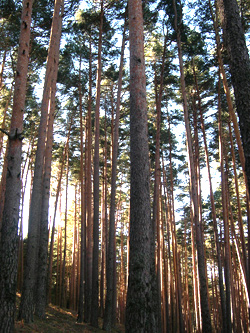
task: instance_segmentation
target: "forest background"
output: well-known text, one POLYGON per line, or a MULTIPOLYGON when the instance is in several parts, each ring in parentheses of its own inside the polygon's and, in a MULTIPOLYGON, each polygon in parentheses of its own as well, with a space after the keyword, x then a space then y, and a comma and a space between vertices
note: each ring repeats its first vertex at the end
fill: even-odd
MULTIPOLYGON (((125 323, 125 315, 129 270, 130 188, 129 53, 127 1, 48 1, 34 1, 30 29, 29 60, 26 77, 27 83, 22 135, 21 196, 18 216, 17 243, 18 258, 16 290, 23 293, 18 318, 28 322, 33 320, 33 312, 43 318, 45 314, 45 306, 48 302, 78 311, 78 322, 84 320, 98 327, 98 316, 104 318, 103 327, 107 330, 119 323, 125 323)), ((155 270, 157 278, 159 325, 162 331, 198 331, 210 326, 216 331, 247 331, 249 326, 248 211, 249 200, 233 89, 223 27, 223 15, 220 1, 150 1, 143 2, 149 156, 150 166, 150 189, 153 232, 155 239, 155 270), (210 324, 206 322, 205 317, 210 318, 210 324)), ((1 3, 0 54, 1 59, 0 90, 0 165, 1 169, 0 220, 2 224, 6 192, 8 139, 10 134, 12 112, 14 103, 14 86, 18 65, 18 51, 21 17, 25 2, 10 0, 1 3)), ((249 1, 238 1, 240 22, 249 45, 249 1)))

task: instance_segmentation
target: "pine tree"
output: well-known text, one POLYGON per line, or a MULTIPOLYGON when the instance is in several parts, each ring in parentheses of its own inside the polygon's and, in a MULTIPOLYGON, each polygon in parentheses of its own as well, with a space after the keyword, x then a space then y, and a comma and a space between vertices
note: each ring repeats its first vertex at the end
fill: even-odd
POLYGON ((126 314, 126 332, 159 332, 158 326, 157 285, 154 264, 154 243, 151 220, 149 188, 149 171, 147 125, 146 82, 145 71, 144 48, 142 4, 141 0, 130 0, 128 4, 129 22, 130 58, 130 143, 131 168, 130 229, 130 244, 129 275, 126 314))
POLYGON ((26 88, 29 58, 30 33, 31 25, 31 19, 33 0, 25 0, 23 3, 19 43, 18 58, 16 71, 16 75, 12 116, 10 131, 8 134, 8 172, 6 182, 6 189, 2 223, 0 251, 0 262, 1 266, 0 277, 0 299, 1 303, 0 316, 0 330, 4 332, 12 332, 14 328, 15 309, 16 297, 17 270, 18 256, 18 228, 19 212, 21 193, 21 159, 23 131, 23 121, 25 105, 26 88))

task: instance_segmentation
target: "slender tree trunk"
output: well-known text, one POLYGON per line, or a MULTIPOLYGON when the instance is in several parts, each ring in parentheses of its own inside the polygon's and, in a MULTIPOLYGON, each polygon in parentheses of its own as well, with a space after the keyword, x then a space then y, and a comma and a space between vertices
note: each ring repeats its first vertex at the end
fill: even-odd
POLYGON ((95 123, 95 140, 94 163, 94 209, 93 232, 93 246, 92 287, 91 315, 91 326, 98 327, 99 296, 99 280, 98 276, 99 266, 98 262, 99 260, 99 196, 99 168, 100 170, 99 161, 100 157, 99 156, 100 127, 99 115, 100 109, 101 81, 102 61, 101 57, 102 45, 103 23, 104 10, 103 9, 103 0, 101 2, 100 24, 99 29, 98 56, 97 74, 96 91, 95 123))
POLYGON ((28 68, 31 19, 33 0, 24 0, 21 21, 19 44, 14 93, 13 106, 10 130, 8 134, 7 167, 8 171, 6 181, 5 201, 2 219, 0 254, 0 301, 1 305, 0 310, 0 331, 5 332, 12 332, 14 328, 16 293, 18 255, 18 231, 19 211, 21 192, 21 163, 22 141, 23 119, 25 104, 26 88, 28 68))
POLYGON ((84 303, 84 322, 90 322, 90 317, 92 285, 92 254, 93 256, 92 243, 93 224, 92 215, 92 180, 91 182, 92 175, 91 162, 92 156, 91 152, 92 144, 92 118, 91 114, 92 102, 92 57, 91 55, 92 51, 91 45, 92 41, 90 35, 89 47, 90 51, 89 64, 89 81, 88 104, 87 125, 86 160, 86 215, 86 247, 85 270, 85 287, 84 296, 85 294, 84 303))
MULTIPOLYGON (((164 47, 163 51, 161 69, 160 78, 160 82, 159 91, 157 88, 157 76, 155 72, 155 88, 156 110, 156 136, 155 143, 156 141, 155 162, 155 176, 154 191, 153 214, 153 227, 156 231, 157 247, 157 260, 156 264, 157 270, 158 295, 158 303, 159 313, 161 313, 161 287, 160 266, 161 266, 160 261, 160 256, 161 258, 160 251, 161 251, 160 244, 160 233, 161 235, 160 226, 160 214, 159 210, 160 200, 160 181, 161 177, 160 162, 160 144, 161 122, 161 106, 163 90, 164 67, 165 61, 166 48, 167 36, 165 36, 164 43, 164 47)), ((159 316, 159 327, 161 327, 161 319, 159 316)))
POLYGON ((176 232, 175 223, 176 225, 175 217, 174 196, 174 177, 173 173, 172 154, 172 144, 170 126, 170 121, 169 123, 169 159, 170 181, 170 222, 172 225, 173 231, 173 235, 172 239, 174 243, 173 249, 174 255, 176 259, 174 262, 176 273, 177 280, 176 281, 177 285, 178 299, 178 312, 179 324, 180 332, 183 332, 184 330, 183 314, 182 309, 182 292, 181 277, 180 272, 181 270, 178 258, 179 256, 178 250, 177 247, 176 232))
POLYGON ((199 88, 194 63, 193 64, 193 71, 195 79, 196 90, 198 99, 199 112, 202 132, 205 154, 206 164, 208 175, 210 193, 211 209, 212 216, 213 222, 214 234, 214 238, 216 246, 217 258, 218 263, 219 283, 221 302, 222 320, 223 332, 226 332, 226 315, 225 300, 225 296, 223 280, 223 275, 221 259, 221 253, 218 236, 218 231, 216 211, 213 191, 212 184, 212 180, 210 167, 208 151, 206 135, 205 130, 205 125, 202 110, 202 105, 201 101, 199 88))
MULTIPOLYGON (((86 187, 83 185, 86 185, 86 180, 84 183, 84 168, 86 177, 86 162, 84 167, 83 143, 84 145, 83 138, 83 124, 82 95, 81 72, 81 58, 80 58, 79 81, 79 103, 80 109, 79 107, 80 117, 80 137, 81 145, 80 149, 81 153, 80 162, 80 178, 81 212, 81 239, 80 272, 80 285, 78 305, 78 311, 77 322, 82 323, 83 321, 84 299, 85 271, 86 261, 85 263, 86 255, 86 187)), ((86 161, 86 153, 85 155, 85 163, 86 161)))
POLYGON ((183 101, 185 123, 187 140, 189 164, 189 169, 191 188, 191 193, 193 212, 193 216, 196 228, 196 240, 198 260, 199 277, 200 287, 201 308, 202 320, 202 330, 208 332, 212 332, 212 328, 210 312, 208 300, 208 296, 207 283, 205 261, 204 245, 202 239, 202 227, 199 206, 198 191, 197 193, 198 186, 196 177, 196 173, 194 167, 195 165, 193 153, 191 132, 188 115, 188 107, 186 93, 184 72, 182 54, 181 40, 179 23, 178 22, 176 5, 175 0, 173 0, 174 9, 175 13, 175 27, 177 35, 177 40, 179 60, 180 67, 181 85, 183 101))
POLYGON ((76 282, 77 274, 76 276, 77 262, 77 255, 76 251, 77 247, 77 212, 78 208, 77 201, 77 184, 75 184, 75 192, 74 213, 73 233, 72 242, 72 253, 71 266, 71 270, 69 286, 69 308, 75 310, 76 308, 76 282))
POLYGON ((120 62, 118 84, 116 114, 114 135, 113 142, 112 167, 111 176, 111 193, 110 212, 109 235, 108 251, 107 264, 107 290, 105 306, 105 312, 103 328, 106 330, 110 330, 115 324, 112 320, 113 315, 115 311, 112 305, 112 301, 116 286, 113 280, 114 273, 115 251, 114 245, 115 237, 115 213, 116 205, 115 201, 116 193, 117 171, 117 163, 119 139, 119 132, 120 112, 121 90, 122 86, 123 66, 124 57, 125 43, 126 21, 124 24, 124 29, 122 43, 120 62))
POLYGON ((195 245, 194 224, 192 210, 191 213, 191 236, 192 256, 192 269, 193 289, 193 301, 194 305, 195 321, 195 325, 197 332, 201 332, 202 331, 201 327, 200 314, 201 312, 199 299, 198 295, 199 283, 197 275, 196 253, 195 245))
POLYGON ((219 141, 220 147, 219 145, 220 155, 221 176, 222 198, 223 211, 224 231, 225 255, 225 274, 226 296, 226 332, 232 332, 231 311, 231 291, 230 260, 230 254, 229 233, 228 210, 227 200, 226 195, 226 187, 225 189, 226 184, 224 166, 224 155, 223 138, 221 118, 220 94, 218 95, 219 113, 219 141))
POLYGON ((67 301, 67 292, 66 294, 67 287, 65 275, 66 275, 66 267, 67 247, 67 230, 68 210, 68 193, 69 173, 69 150, 67 150, 66 157, 66 172, 65 197, 65 204, 64 223, 64 243, 63 254, 62 271, 61 282, 62 280, 61 287, 61 291, 60 306, 62 307, 66 307, 67 301))
POLYGON ((142 2, 139 0, 129 0, 128 4, 129 12, 129 19, 130 61, 130 141, 131 146, 130 150, 131 158, 131 194, 130 205, 131 209, 130 216, 130 243, 129 276, 126 313, 126 331, 131 333, 136 332, 159 332, 158 321, 159 314, 157 304, 157 285, 155 273, 154 256, 154 239, 152 239, 152 225, 151 220, 149 182, 150 178, 147 124, 146 85, 144 50, 142 2))
MULTIPOLYGON (((105 297, 104 292, 105 288, 106 266, 106 231, 105 210, 105 204, 104 206, 105 198, 105 181, 106 171, 105 167, 106 162, 106 158, 105 153, 106 155, 106 151, 105 149, 104 158, 104 164, 103 177, 102 186, 101 207, 101 266, 100 287, 100 315, 103 319, 104 311, 105 297)), ((105 125, 105 143, 106 141, 106 123, 105 125)))

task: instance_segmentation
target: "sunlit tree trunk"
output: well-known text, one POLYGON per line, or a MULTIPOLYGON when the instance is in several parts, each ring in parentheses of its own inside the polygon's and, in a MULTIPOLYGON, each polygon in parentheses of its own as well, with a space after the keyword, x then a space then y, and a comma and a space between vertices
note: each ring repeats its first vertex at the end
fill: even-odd
POLYGON ((150 206, 149 177, 150 177, 149 162, 149 156, 147 122, 146 86, 143 27, 142 2, 139 0, 129 0, 128 4, 129 14, 130 65, 130 128, 131 180, 130 221, 130 244, 129 275, 125 326, 127 332, 159 332, 158 321, 159 314, 157 304, 157 286, 155 273, 154 256, 154 241, 152 238, 152 228, 150 206))
POLYGON ((19 320, 23 319, 27 322, 31 322, 33 319, 33 315, 35 304, 35 291, 37 280, 38 256, 40 237, 40 228, 43 186, 44 157, 45 153, 45 144, 47 132, 48 104, 52 85, 57 78, 57 73, 53 70, 55 62, 58 62, 61 32, 63 9, 63 0, 56 0, 54 8, 53 20, 51 28, 50 43, 48 53, 45 79, 41 109, 41 115, 39 127, 34 174, 33 186, 31 200, 29 219, 27 255, 25 264, 24 277, 24 281, 21 302, 19 312, 19 320))
POLYGON ((8 135, 7 166, 8 171, 6 181, 6 187, 4 208, 2 217, 0 255, 0 312, 0 331, 5 332, 12 332, 14 328, 16 293, 18 255, 18 232, 19 210, 21 194, 21 164, 22 142, 23 120, 25 104, 26 89, 28 68, 31 19, 33 0, 24 0, 22 12, 17 63, 16 68, 16 75, 14 93, 12 114, 10 128, 8 135))
MULTIPOLYGON (((47 140, 46 144, 45 159, 44 173, 43 180, 42 210, 41 214, 40 231, 39 258, 38 256, 38 276, 36 294, 35 305, 35 314, 44 319, 45 315, 45 309, 47 301, 47 271, 48 249, 48 218, 49 208, 50 188, 51 168, 52 156, 53 134, 53 127, 55 108, 55 91, 51 92, 50 107, 50 111, 48 123, 47 140)), ((56 83, 55 86, 51 89, 55 89, 56 83)))

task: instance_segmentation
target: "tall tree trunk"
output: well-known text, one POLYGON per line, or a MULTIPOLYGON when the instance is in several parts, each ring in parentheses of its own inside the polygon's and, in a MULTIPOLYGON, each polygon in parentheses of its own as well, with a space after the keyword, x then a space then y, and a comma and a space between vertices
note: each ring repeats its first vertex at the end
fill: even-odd
POLYGON ((23 119, 25 104, 26 89, 28 68, 31 19, 33 0, 24 0, 21 18, 21 22, 18 53, 14 94, 12 115, 11 120, 10 131, 8 134, 7 167, 8 171, 6 181, 5 203, 4 206, 2 220, 0 252, 0 301, 1 305, 0 310, 0 331, 5 332, 12 332, 14 328, 16 293, 18 255, 18 231, 19 211, 21 192, 21 164, 22 142, 23 119))
POLYGON ((196 71, 195 70, 195 66, 193 61, 193 70, 198 101, 200 119, 203 139, 204 145, 206 164, 208 175, 210 193, 211 209, 212 216, 213 222, 214 234, 214 238, 216 246, 217 260, 218 264, 219 282, 220 294, 221 298, 221 302, 222 320, 223 332, 226 332, 226 315, 225 300, 225 296, 223 280, 223 275, 221 259, 221 253, 218 236, 218 230, 215 203, 212 184, 212 180, 209 160, 208 149, 206 135, 205 130, 205 126, 202 109, 202 105, 201 100, 196 71))
MULTIPOLYGON (((47 302, 47 283, 48 261, 48 240, 49 234, 48 230, 49 214, 50 185, 51 175, 52 151, 53 141, 53 128, 55 116, 56 100, 56 85, 59 61, 60 38, 62 27, 62 19, 59 17, 57 28, 57 32, 59 36, 55 41, 55 49, 54 58, 53 75, 54 79, 52 80, 50 89, 49 112, 47 127, 47 136, 45 152, 43 184, 42 205, 40 227, 40 238, 38 264, 38 270, 37 277, 38 275, 37 285, 35 309, 36 314, 41 318, 45 318, 45 309, 47 302)), ((63 14, 63 1, 61 1, 61 18, 63 14)))
POLYGON ((229 233, 228 210, 226 191, 226 183, 224 167, 224 148, 222 128, 221 116, 220 93, 218 96, 219 118, 219 145, 220 157, 221 177, 222 199, 223 214, 224 230, 225 255, 225 274, 226 296, 226 332, 232 332, 231 311, 231 291, 230 260, 230 254, 229 233))
MULTIPOLYGON (((85 188, 86 183, 84 180, 84 169, 86 177, 86 162, 84 168, 84 151, 83 146, 84 142, 83 137, 83 124, 82 95, 81 72, 81 57, 80 57, 79 80, 79 101, 80 123, 80 145, 81 143, 80 151, 81 152, 80 159, 80 178, 81 212, 81 238, 80 271, 80 280, 78 306, 78 311, 77 322, 82 323, 83 321, 84 299, 85 271, 86 261, 85 263, 86 255, 86 186, 85 188)), ((86 153, 85 155, 85 163, 86 161, 86 153)), ((86 130, 85 133, 86 135, 86 130)))
MULTIPOLYGON (((161 122, 161 106, 163 90, 164 67, 165 63, 166 48, 167 36, 165 36, 164 41, 164 47, 163 51, 161 69, 160 76, 160 80, 159 91, 157 85, 157 76, 155 71, 155 88, 156 110, 156 136, 155 140, 156 144, 155 159, 155 172, 154 170, 155 177, 154 190, 153 213, 153 220, 152 222, 156 232, 157 246, 157 260, 156 264, 157 270, 158 298, 158 303, 159 313, 161 313, 161 288, 160 265, 161 267, 160 258, 161 257, 160 250, 161 252, 160 243, 160 233, 161 235, 160 226, 160 182, 161 178, 160 159, 160 144, 161 122)), ((159 328, 161 331, 161 319, 159 316, 159 328)))
POLYGON ((34 177, 29 218, 28 238, 27 253, 24 275, 24 282, 20 307, 19 312, 19 319, 24 319, 26 323, 33 321, 33 315, 35 304, 34 296, 37 280, 38 256, 40 236, 40 228, 43 186, 44 157, 45 153, 45 144, 47 129, 48 107, 51 87, 57 78, 57 73, 53 70, 54 66, 58 61, 61 33, 61 23, 63 11, 63 0, 56 0, 54 10, 47 61, 44 88, 41 109, 41 115, 39 127, 38 140, 34 172, 34 177))
POLYGON ((91 164, 92 156, 91 152, 92 146, 92 118, 91 114, 92 102, 92 57, 91 55, 92 49, 91 45, 92 41, 90 35, 89 42, 89 49, 90 53, 89 62, 89 80, 88 103, 87 126, 86 154, 86 177, 85 175, 86 183, 86 234, 85 269, 84 274, 85 272, 85 287, 84 296, 85 294, 84 303, 84 321, 89 323, 90 319, 91 300, 92 280, 92 257, 93 253, 92 248, 93 248, 92 243, 93 224, 92 213, 92 183, 91 179, 92 173, 91 164))
POLYGON ((147 120, 146 86, 143 27, 142 2, 139 0, 129 0, 128 4, 129 14, 130 65, 130 141, 131 167, 130 230, 130 245, 129 276, 126 313, 126 331, 131 333, 134 332, 159 332, 158 321, 159 315, 157 305, 157 285, 155 272, 154 255, 154 239, 152 239, 152 225, 151 221, 149 181, 150 177, 147 120))
POLYGON ((222 23, 224 36, 224 40, 229 57, 229 66, 233 84, 236 103, 236 107, 239 117, 239 122, 245 158, 245 168, 248 181, 248 188, 250 188, 250 146, 249 142, 250 122, 250 84, 249 80, 250 72, 250 63, 247 45, 246 44, 244 32, 240 16, 238 5, 236 0, 219 0, 218 3, 220 7, 220 16, 222 23))
POLYGON ((113 315, 116 310, 112 305, 112 301, 116 286, 113 280, 114 273, 115 251, 114 243, 115 239, 115 214, 116 204, 115 200, 116 194, 117 170, 117 162, 119 141, 119 133, 120 111, 121 92, 122 86, 123 67, 124 57, 125 43, 126 23, 125 21, 124 26, 121 53, 120 62, 118 84, 116 115, 113 142, 112 166, 111 175, 111 193, 110 212, 109 235, 108 251, 107 264, 107 290, 105 306, 105 312, 103 328, 106 330, 110 330, 115 324, 112 320, 113 315))
POLYGON ((93 231, 93 250, 92 283, 91 311, 91 326, 98 327, 99 296, 99 278, 98 274, 99 266, 98 262, 99 256, 99 191, 99 168, 100 170, 99 161, 100 157, 99 156, 100 127, 99 115, 100 111, 101 79, 102 64, 101 57, 102 45, 103 23, 104 10, 103 7, 103 0, 101 2, 100 24, 99 29, 98 56, 97 72, 96 89, 96 95, 95 118, 95 139, 94 162, 94 208, 93 231))
POLYGON ((193 155, 192 142, 191 132, 188 115, 188 107, 186 93, 185 81, 183 64, 181 43, 180 26, 181 22, 178 22, 176 4, 175 0, 173 0, 173 3, 175 15, 175 28, 177 35, 177 40, 179 60, 181 81, 181 86, 183 101, 184 115, 186 131, 187 140, 187 144, 189 163, 189 171, 191 187, 191 193, 193 212, 193 216, 196 228, 196 240, 198 260, 199 277, 200 287, 201 308, 202 320, 202 330, 208 332, 212 332, 211 318, 208 300, 207 280, 206 275, 205 259, 204 246, 202 238, 202 229, 200 213, 199 205, 198 192, 197 193, 198 186, 196 177, 194 157, 193 155))
MULTIPOLYGON (((216 20, 212 8, 211 1, 209 0, 209 4, 210 12, 212 17, 215 33, 217 49, 217 54, 219 67, 223 82, 223 85, 226 96, 230 118, 233 124, 237 145, 238 147, 239 157, 243 171, 244 180, 246 185, 246 191, 247 209, 248 227, 249 230, 250 226, 250 205, 248 185, 248 179, 246 172, 246 168, 245 157, 242 145, 238 123, 236 115, 234 109, 230 91, 227 80, 226 73, 224 68, 222 56, 220 48, 221 43, 220 40, 217 21, 218 21, 218 10, 216 5, 216 20)), ((250 284, 249 274, 248 264, 246 267, 249 282, 250 284)), ((246 245, 242 245, 245 252, 246 245)), ((250 243, 248 241, 248 246, 250 243)))
MULTIPOLYGON (((237 2, 236 0, 220 0, 218 1, 220 8, 220 18, 221 18, 224 36, 224 40, 227 52, 229 56, 229 64, 236 104, 237 114, 238 112, 241 136, 244 152, 245 160, 245 164, 241 166, 245 169, 247 180, 247 197, 249 200, 250 178, 250 139, 249 135, 250 131, 250 83, 249 79, 250 75, 250 62, 248 50, 246 43, 244 32, 237 2)), ((250 290, 250 255, 248 255, 248 290, 250 290)), ((248 253, 250 253, 250 221, 248 217, 248 253)))
POLYGON ((49 237, 48 228, 49 200, 50 196, 50 188, 51 168, 52 156, 53 134, 53 127, 55 107, 55 93, 51 95, 50 106, 50 113, 48 123, 47 140, 46 144, 45 159, 45 164, 43 180, 43 186, 42 207, 40 227, 40 242, 39 246, 38 269, 38 275, 35 305, 35 313, 41 318, 45 318, 45 311, 47 300, 47 275, 48 253, 48 235, 49 237))

